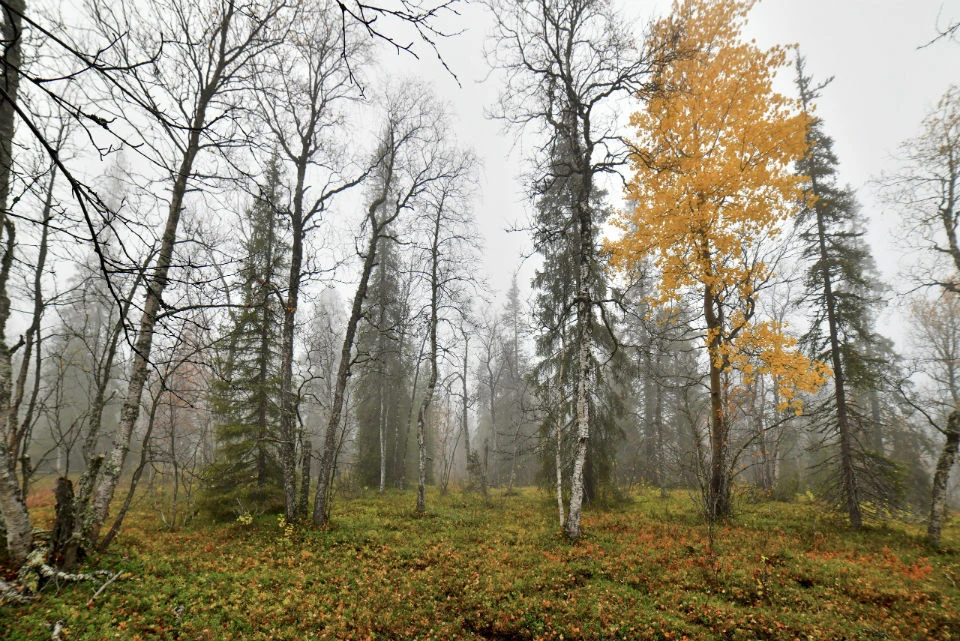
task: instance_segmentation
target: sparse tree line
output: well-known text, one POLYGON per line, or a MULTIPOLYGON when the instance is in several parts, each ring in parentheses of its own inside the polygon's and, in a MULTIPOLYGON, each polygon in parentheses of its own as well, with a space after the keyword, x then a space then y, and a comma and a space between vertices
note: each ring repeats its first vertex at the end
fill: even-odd
POLYGON ((463 7, 456 0, 428 5, 232 0, 121 2, 80 2, 70 7, 1 0, 3 34, 0 153, 0 514, 8 566, 73 568, 87 553, 109 546, 135 500, 149 504, 163 527, 175 529, 198 517, 231 520, 270 511, 323 526, 336 493, 417 487, 416 513, 427 511, 425 486, 466 485, 487 500, 489 491, 538 484, 556 494, 560 523, 571 540, 580 537, 583 502, 614 504, 631 484, 690 490, 709 520, 729 517, 738 495, 790 499, 807 490, 846 514, 851 526, 910 513, 927 514, 930 540, 938 545, 960 434, 960 92, 952 87, 902 150, 902 172, 881 178, 883 196, 914 244, 909 356, 898 355, 879 327, 889 298, 864 238, 866 222, 854 191, 843 184, 827 123, 816 117, 816 100, 829 86, 812 78, 797 50, 746 43, 740 34, 752 2, 685 0, 642 32, 627 25, 605 0, 485 0, 493 26, 486 58, 505 88, 493 113, 511 133, 536 140, 525 175, 536 269, 528 302, 515 278, 501 305, 492 304, 479 268, 477 158, 459 144, 444 102, 415 80, 373 87, 377 41, 402 51, 438 53, 463 7), (26 499, 37 477, 58 475, 56 534, 37 541, 26 499), (777 73, 794 73, 796 95, 782 95, 772 85, 777 73))

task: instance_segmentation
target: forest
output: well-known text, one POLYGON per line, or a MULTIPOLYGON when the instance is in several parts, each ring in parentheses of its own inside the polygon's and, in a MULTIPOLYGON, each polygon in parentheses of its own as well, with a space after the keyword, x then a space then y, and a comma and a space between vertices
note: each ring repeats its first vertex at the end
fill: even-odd
MULTIPOLYGON (((875 252, 867 235, 878 212, 866 211, 836 149, 844 134, 817 110, 833 87, 830 69, 812 69, 802 43, 763 46, 748 34, 757 0, 677 0, 643 25, 626 17, 627 3, 607 0, 0 0, 0 639, 952 639, 960 637, 960 485, 951 475, 960 445, 960 85, 949 85, 897 149, 896 170, 873 178, 872 187, 897 228, 897 257, 875 252), (449 98, 422 76, 428 64, 462 88, 464 71, 450 53, 480 15, 486 31, 481 61, 498 98, 483 109, 521 156, 519 220, 510 230, 528 243, 522 255, 507 256, 482 240, 493 219, 483 177, 490 161, 465 143, 449 98), (505 292, 489 284, 492 263, 514 274, 505 292), (878 262, 899 261, 897 283, 887 283, 878 262)), ((957 48, 958 24, 945 13, 916 48, 957 48)))

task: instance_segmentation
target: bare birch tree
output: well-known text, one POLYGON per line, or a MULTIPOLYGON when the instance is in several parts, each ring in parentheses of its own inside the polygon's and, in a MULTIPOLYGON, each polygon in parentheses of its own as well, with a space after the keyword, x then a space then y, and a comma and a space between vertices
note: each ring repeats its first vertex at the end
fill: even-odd
POLYGON ((142 392, 150 370, 150 357, 158 322, 166 306, 163 295, 175 266, 174 253, 187 193, 202 184, 197 162, 200 155, 235 145, 242 133, 236 125, 244 90, 250 87, 250 62, 277 44, 275 29, 283 4, 269 0, 212 0, 201 4, 185 0, 157 0, 132 16, 126 4, 95 12, 98 27, 108 41, 126 42, 127 34, 134 34, 143 51, 163 50, 163 57, 146 67, 138 68, 126 77, 125 97, 134 97, 135 105, 160 122, 161 138, 151 144, 155 152, 153 159, 167 184, 166 215, 158 251, 147 281, 147 291, 133 344, 133 360, 120 420, 92 498, 80 525, 85 539, 95 542, 108 513, 130 446, 130 439, 140 413, 142 392))
POLYGON ((381 130, 363 224, 363 245, 357 252, 362 261, 360 276, 351 306, 341 351, 331 409, 321 451, 313 517, 314 525, 323 526, 329 517, 329 490, 333 474, 333 464, 346 387, 355 359, 354 346, 358 325, 362 317, 370 276, 376 263, 378 246, 402 213, 416 209, 431 186, 449 178, 451 172, 446 145, 442 110, 424 87, 410 83, 402 87, 397 93, 389 98, 385 123, 381 130))
POLYGON ((602 174, 618 171, 626 157, 619 133, 615 103, 622 97, 639 95, 669 51, 641 51, 636 45, 637 39, 607 1, 600 0, 486 0, 495 18, 494 34, 487 52, 488 62, 506 76, 506 86, 497 115, 516 131, 532 130, 548 141, 542 153, 533 158, 531 193, 540 195, 561 185, 568 201, 563 205, 578 240, 576 272, 569 276, 575 283, 576 344, 569 347, 577 364, 575 410, 576 440, 569 509, 564 529, 572 541, 579 537, 584 489, 583 476, 590 435, 591 364, 595 347, 592 332, 594 317, 599 302, 591 286, 591 276, 599 254, 593 238, 601 216, 594 204, 601 187, 596 183, 602 174))
MULTIPOLYGON (((902 145, 902 167, 896 174, 883 178, 883 191, 885 198, 898 208, 912 228, 912 235, 923 254, 913 276, 919 286, 934 288, 944 294, 943 303, 947 301, 947 295, 960 295, 960 87, 953 86, 943 95, 935 108, 923 121, 920 134, 902 145)), ((931 500, 931 515, 926 538, 934 545, 939 546, 947 483, 960 443, 960 405, 955 403, 947 419, 945 428, 939 428, 946 438, 936 469, 931 500)))
MULTIPOLYGON (((426 191, 418 217, 421 229, 413 236, 426 238, 428 242, 421 246, 424 282, 428 289, 428 301, 425 313, 429 338, 429 370, 426 390, 417 414, 418 473, 417 514, 426 510, 425 493, 427 456, 426 437, 426 426, 438 379, 439 342, 438 331, 445 316, 444 310, 455 306, 461 297, 463 282, 469 278, 470 245, 475 243, 469 229, 470 219, 468 206, 470 171, 475 162, 472 155, 454 151, 437 155, 437 169, 441 172, 440 177, 426 191)), ((440 136, 446 137, 446 132, 440 131, 440 136)))
POLYGON ((258 90, 256 94, 262 123, 268 128, 294 178, 289 209, 291 244, 287 285, 284 297, 281 336, 281 373, 280 452, 287 520, 305 518, 296 510, 296 396, 294 392, 293 371, 296 318, 303 281, 318 269, 305 253, 305 247, 323 222, 322 217, 335 197, 359 184, 370 170, 356 171, 349 177, 341 143, 337 142, 344 126, 343 107, 360 98, 358 87, 353 81, 353 70, 361 68, 368 54, 353 35, 353 28, 340 27, 330 3, 319 0, 306 4, 287 44, 275 49, 258 67, 258 90), (348 59, 355 66, 351 69, 347 65, 348 59))

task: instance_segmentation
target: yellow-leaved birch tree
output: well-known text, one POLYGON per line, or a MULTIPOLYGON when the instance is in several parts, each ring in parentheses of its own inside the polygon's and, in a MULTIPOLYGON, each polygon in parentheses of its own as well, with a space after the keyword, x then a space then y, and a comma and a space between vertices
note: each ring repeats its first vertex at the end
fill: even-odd
POLYGON ((772 84, 778 70, 788 65, 785 48, 760 49, 740 35, 753 0, 677 0, 670 15, 655 26, 655 37, 681 37, 678 49, 688 53, 663 69, 654 95, 644 97, 644 108, 630 117, 637 134, 631 160, 633 173, 625 193, 633 209, 619 213, 614 222, 623 232, 621 239, 607 243, 614 267, 630 271, 646 259, 655 266, 661 278, 652 302, 666 307, 686 294, 699 298, 709 367, 711 457, 705 509, 711 520, 725 516, 730 511, 730 477, 726 452, 729 427, 723 400, 735 373, 745 382, 762 375, 771 377, 779 389, 782 407, 800 411, 799 393, 816 391, 830 371, 823 363, 813 363, 798 351, 779 323, 755 319, 758 289, 772 277, 771 268, 761 260, 762 248, 777 239, 784 223, 794 215, 803 197, 803 179, 792 173, 791 164, 805 156, 807 119, 794 101, 774 91, 772 84))

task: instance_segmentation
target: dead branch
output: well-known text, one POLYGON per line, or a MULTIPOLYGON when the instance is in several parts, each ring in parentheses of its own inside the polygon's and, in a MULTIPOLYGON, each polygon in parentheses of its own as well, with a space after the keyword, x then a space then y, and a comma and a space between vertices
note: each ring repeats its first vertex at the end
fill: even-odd
POLYGON ((96 598, 111 584, 121 576, 125 572, 121 571, 118 571, 101 586, 90 598, 87 603, 87 607, 91 606, 96 598))
POLYGON ((22 591, 16 586, 8 583, 0 578, 0 603, 7 602, 21 604, 31 602, 35 597, 22 591))

